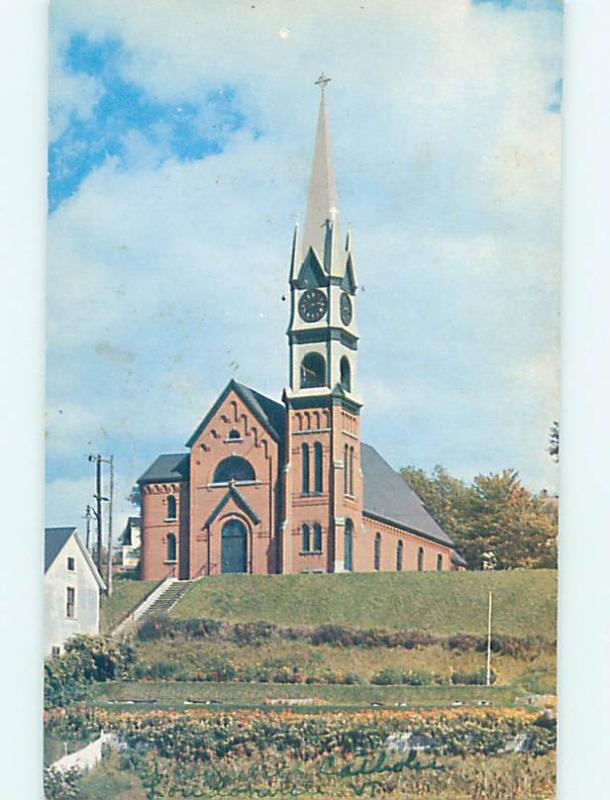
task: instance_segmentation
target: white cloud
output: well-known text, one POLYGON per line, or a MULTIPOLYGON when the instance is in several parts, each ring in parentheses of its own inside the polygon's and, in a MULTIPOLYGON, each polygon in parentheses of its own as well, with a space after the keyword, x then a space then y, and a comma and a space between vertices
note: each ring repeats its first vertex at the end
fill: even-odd
MULTIPOLYGON (((560 147, 559 118, 546 112, 560 67, 558 22, 554 15, 471 5, 464 0, 388 0, 363 9, 349 2, 229 4, 92 0, 86 4, 57 0, 52 9, 55 40, 63 46, 71 32, 122 39, 127 55, 120 63, 125 75, 160 100, 204 102, 207 90, 232 86, 249 127, 231 136, 222 154, 183 164, 150 147, 136 131, 129 134, 127 168, 108 158, 51 217, 49 232, 49 394, 53 405, 70 408, 70 415, 49 430, 55 456, 74 454, 92 432, 108 431, 108 443, 129 440, 130 471, 145 467, 136 457, 157 441, 178 450, 219 389, 231 374, 279 397, 285 377, 286 278, 291 226, 303 204, 318 100, 312 82, 322 68, 334 78, 327 93, 342 215, 353 222, 360 281, 367 289, 360 296, 364 413, 375 423, 374 435, 389 442, 393 415, 409 433, 409 449, 402 461, 428 457, 449 462, 456 471, 477 461, 501 467, 511 452, 532 480, 552 480, 550 465, 531 442, 556 414, 554 384, 534 378, 557 360, 557 285, 560 147), (495 427, 509 431, 504 449, 487 450, 495 427)), ((68 108, 89 114, 99 88, 85 79, 80 89, 65 72, 54 80, 60 109, 56 127, 64 125, 68 108)))

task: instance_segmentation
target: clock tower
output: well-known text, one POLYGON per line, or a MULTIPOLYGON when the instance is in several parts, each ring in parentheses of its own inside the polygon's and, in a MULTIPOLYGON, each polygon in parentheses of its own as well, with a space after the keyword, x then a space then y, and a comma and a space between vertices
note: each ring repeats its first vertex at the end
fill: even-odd
POLYGON ((287 410, 284 520, 281 540, 283 572, 354 570, 355 545, 362 528, 362 485, 360 464, 359 416, 361 407, 357 379, 356 277, 351 247, 351 232, 342 240, 340 231, 337 194, 331 156, 325 100, 325 89, 330 79, 322 75, 318 81, 321 96, 304 227, 295 229, 290 262, 290 319, 287 333, 289 342, 289 385, 283 394, 287 410))

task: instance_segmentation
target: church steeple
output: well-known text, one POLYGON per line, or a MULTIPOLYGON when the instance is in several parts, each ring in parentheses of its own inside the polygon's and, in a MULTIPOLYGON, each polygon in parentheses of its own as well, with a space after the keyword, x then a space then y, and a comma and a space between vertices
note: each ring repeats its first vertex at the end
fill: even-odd
POLYGON ((317 82, 321 93, 304 227, 295 232, 290 265, 291 315, 288 333, 290 345, 290 379, 286 397, 310 401, 320 397, 335 398, 337 402, 359 407, 356 379, 358 337, 356 327, 356 282, 351 247, 351 231, 343 245, 339 231, 337 190, 331 155, 324 91, 330 79, 322 74, 317 82))
POLYGON ((301 255, 305 259, 311 246, 321 264, 328 273, 337 268, 340 257, 340 236, 338 216, 338 201, 335 175, 332 162, 325 101, 325 87, 331 79, 322 74, 317 82, 321 90, 321 94, 312 165, 310 177, 301 255))

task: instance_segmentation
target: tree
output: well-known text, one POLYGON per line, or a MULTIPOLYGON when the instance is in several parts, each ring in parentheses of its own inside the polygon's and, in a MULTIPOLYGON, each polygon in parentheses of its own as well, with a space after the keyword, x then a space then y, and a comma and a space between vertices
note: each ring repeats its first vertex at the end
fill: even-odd
POLYGON ((140 509, 141 503, 141 490, 139 485, 135 483, 126 499, 137 508, 140 509))
POLYGON ((557 462, 559 461, 560 440, 559 423, 558 421, 554 421, 549 432, 549 444, 548 451, 552 458, 557 462))
POLYGON ((411 467, 401 470, 402 476, 422 500, 427 510, 451 538, 471 569, 489 568, 506 569, 520 567, 556 567, 557 508, 545 493, 534 495, 521 483, 518 473, 512 470, 476 476, 470 485, 450 475, 444 468, 437 465, 430 476, 420 469, 411 467))

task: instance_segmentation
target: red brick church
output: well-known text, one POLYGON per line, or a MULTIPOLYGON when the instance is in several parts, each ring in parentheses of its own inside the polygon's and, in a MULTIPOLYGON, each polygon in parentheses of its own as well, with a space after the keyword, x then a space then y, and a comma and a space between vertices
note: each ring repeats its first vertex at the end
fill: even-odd
POLYGON ((423 503, 374 448, 360 441, 361 400, 358 391, 357 282, 349 232, 345 241, 340 237, 335 179, 331 160, 324 94, 326 79, 319 80, 322 92, 304 227, 295 229, 290 262, 289 383, 279 402, 231 380, 186 443, 187 453, 160 455, 140 479, 142 522, 141 578, 158 579, 171 575, 185 580, 224 573, 268 574, 310 572, 444 570, 464 568, 465 563, 455 551, 451 540, 424 508, 423 503))

